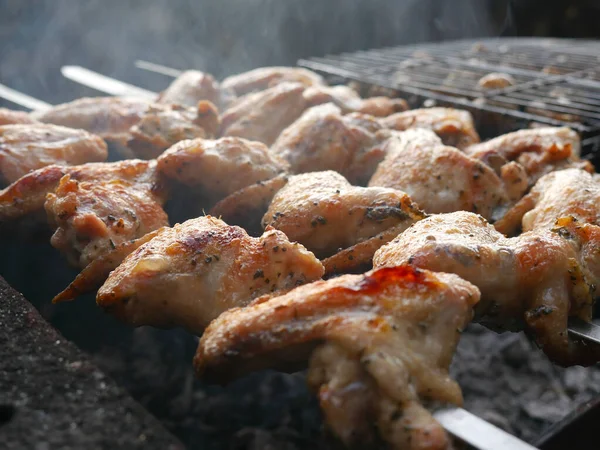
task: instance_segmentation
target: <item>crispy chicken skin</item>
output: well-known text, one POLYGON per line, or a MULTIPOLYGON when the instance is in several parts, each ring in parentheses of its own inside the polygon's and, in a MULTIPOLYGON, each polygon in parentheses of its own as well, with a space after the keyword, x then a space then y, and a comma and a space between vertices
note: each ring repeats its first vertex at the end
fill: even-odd
POLYGON ((445 145, 456 147, 462 150, 473 144, 480 142, 479 136, 475 128, 472 115, 468 111, 450 108, 437 107, 429 108, 416 109, 394 114, 384 118, 380 119, 381 125, 386 128, 401 131, 413 128, 423 128, 428 129, 436 133, 442 140, 445 145))
POLYGON ((245 308, 236 308, 224 313, 211 323, 202 337, 194 361, 197 373, 209 379, 224 382, 239 374, 260 368, 270 367, 294 370, 305 365, 310 357, 309 383, 316 392, 329 426, 345 443, 368 443, 376 431, 395 449, 448 449, 449 441, 441 427, 421 403, 425 401, 438 401, 461 405, 462 397, 459 386, 448 376, 448 368, 462 329, 472 318, 472 308, 480 297, 476 287, 452 274, 434 273, 405 266, 375 270, 361 275, 347 275, 298 287, 283 295, 261 298, 245 308))
POLYGON ((476 212, 489 219, 497 208, 507 205, 514 197, 519 198, 527 186, 527 182, 520 184, 521 188, 518 193, 513 192, 515 184, 512 174, 510 180, 510 192, 503 181, 490 167, 478 160, 470 157, 455 148, 444 145, 438 136, 426 129, 412 129, 396 134, 394 138, 388 140, 385 147, 386 155, 369 182, 369 186, 378 186, 392 188, 404 191, 423 209, 428 213, 442 213, 462 210, 476 212))
POLYGON ((203 216, 163 230, 128 256, 118 268, 114 270, 98 292, 97 303, 120 319, 135 326, 150 325, 161 327, 181 326, 193 333, 201 334, 208 323, 224 311, 235 306, 244 306, 258 296, 318 279, 323 275, 323 267, 313 254, 297 243, 291 243, 284 234, 276 230, 268 230, 259 238, 250 237, 243 229, 229 225, 211 216, 203 216))
POLYGON ((286 161, 271 153, 264 144, 233 137, 226 137, 215 140, 200 139, 181 141, 166 151, 157 159, 158 170, 170 179, 175 180, 187 186, 200 188, 213 203, 247 186, 273 178, 287 170, 288 166, 286 161))
POLYGON ((595 256, 600 248, 600 227, 578 223, 571 217, 560 219, 552 230, 538 230, 526 233, 514 238, 507 238, 498 232, 479 215, 462 212, 435 215, 416 223, 397 238, 377 251, 373 260, 374 268, 389 267, 407 263, 420 268, 436 271, 454 273, 476 285, 481 290, 481 300, 476 309, 478 320, 497 330, 524 330, 534 337, 538 344, 551 359, 561 365, 592 364, 600 360, 600 347, 571 339, 567 331, 567 320, 571 315, 587 321, 591 320, 594 290, 600 280, 600 267, 595 256))
POLYGON ((0 108, 0 125, 19 124, 33 124, 38 123, 29 113, 22 111, 12 110, 5 108, 0 108))
POLYGON ((106 160, 108 155, 106 143, 99 137, 82 130, 78 130, 55 125, 41 124, 15 124, 0 126, 0 184, 10 184, 29 172, 52 164, 63 165, 77 165, 89 162, 98 162, 106 160))
POLYGON ((235 99, 235 94, 230 90, 222 89, 218 81, 210 74, 195 70, 188 70, 183 72, 168 86, 166 90, 160 93, 157 99, 157 103, 178 104, 193 107, 197 105, 199 101, 206 100, 222 109, 228 106, 235 99))
POLYGON ((375 130, 380 128, 375 121, 367 116, 342 116, 340 109, 332 104, 325 104, 308 109, 302 116, 282 132, 271 148, 271 152, 287 160, 293 173, 299 173, 328 170, 335 170, 349 179, 352 183, 365 185, 384 156, 383 143, 389 134, 378 134, 375 130))
POLYGON ((269 146, 273 143, 282 131, 299 117, 308 106, 303 94, 304 86, 298 83, 281 83, 263 91, 246 95, 237 101, 221 115, 221 121, 220 136, 234 136, 261 142, 269 146))
POLYGON ((304 92, 304 96, 309 106, 313 106, 328 103, 332 103, 339 107, 344 114, 354 112, 366 114, 377 117, 384 117, 408 109, 408 105, 406 101, 402 99, 394 99, 386 97, 373 97, 364 99, 354 90, 347 86, 339 85, 337 86, 314 86, 307 88, 304 92))
POLYGON ((524 232, 538 229, 551 229, 559 217, 572 216, 582 223, 600 225, 600 180, 598 176, 579 169, 566 169, 549 173, 538 180, 529 193, 524 197, 500 220, 494 224, 497 230, 508 235, 515 234, 519 228, 524 232))
POLYGON ((576 167, 592 172, 593 168, 590 162, 580 160, 580 138, 576 132, 566 127, 544 127, 546 128, 525 129, 503 135, 482 143, 473 145, 465 149, 466 153, 473 157, 481 160, 494 167, 507 161, 515 161, 524 167, 529 177, 529 184, 532 185, 543 175, 558 169, 576 167))
POLYGON ((291 176, 286 186, 278 191, 262 220, 263 227, 271 226, 282 231, 293 241, 299 242, 321 258, 330 256, 340 250, 372 237, 392 227, 402 224, 404 229, 425 216, 404 192, 386 188, 368 188, 352 186, 343 176, 333 171, 324 171, 291 176))
POLYGON ((225 78, 221 84, 222 88, 232 90, 238 97, 249 93, 268 89, 282 83, 291 82, 298 83, 305 87, 314 86, 325 85, 323 78, 319 75, 307 69, 295 67, 263 67, 225 78))
POLYGON ((138 99, 114 97, 98 97, 96 98, 82 98, 69 103, 58 105, 47 111, 33 114, 35 118, 43 122, 81 129, 94 133, 105 139, 116 151, 119 157, 128 158, 138 157, 153 158, 182 138, 199 137, 213 137, 218 127, 218 114, 213 105, 208 102, 200 102, 197 110, 176 105, 157 104, 138 99))

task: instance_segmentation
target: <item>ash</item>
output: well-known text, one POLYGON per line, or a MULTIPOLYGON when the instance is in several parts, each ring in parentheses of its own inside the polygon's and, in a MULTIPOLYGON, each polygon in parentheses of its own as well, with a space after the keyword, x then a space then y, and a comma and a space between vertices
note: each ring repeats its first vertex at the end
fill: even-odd
MULTIPOLYGON (((195 379, 191 363, 198 340, 181 331, 161 331, 144 327, 134 330, 116 346, 104 347, 94 355, 96 362, 129 390, 132 395, 155 415, 190 448, 251 450, 276 449, 329 449, 336 444, 325 431, 316 399, 307 389, 303 373, 289 374, 270 372, 255 373, 224 387, 207 385, 195 379)), ((472 325, 464 333, 452 366, 452 373, 463 389, 466 409, 486 420, 530 442, 534 442, 544 429, 564 417, 577 406, 600 392, 600 367, 573 367, 565 369, 555 366, 522 334, 497 334, 477 325, 472 325)))

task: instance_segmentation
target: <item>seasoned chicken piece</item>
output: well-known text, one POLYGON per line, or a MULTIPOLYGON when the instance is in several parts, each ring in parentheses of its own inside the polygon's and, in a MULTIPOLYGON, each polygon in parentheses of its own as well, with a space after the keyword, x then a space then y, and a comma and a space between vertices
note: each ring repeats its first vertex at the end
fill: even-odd
POLYGON ((0 184, 10 184, 29 172, 52 164, 63 165, 76 165, 88 162, 98 162, 106 160, 108 155, 106 143, 99 137, 82 130, 78 130, 54 125, 42 124, 16 124, 0 126, 0 184))
POLYGON ((17 124, 33 124, 38 123, 29 113, 22 111, 12 110, 5 108, 0 108, 0 125, 17 124))
POLYGON ((502 219, 495 223, 495 228, 502 233, 509 235, 514 234, 520 228, 523 232, 539 229, 549 229, 553 228, 557 219, 561 217, 572 216, 582 223, 600 225, 600 179, 597 174, 593 175, 583 170, 577 169, 566 169, 549 173, 538 180, 529 193, 518 202, 502 219))
POLYGON ((545 174, 558 169, 573 167, 579 168, 592 172, 593 168, 590 162, 580 160, 580 138, 576 132, 566 127, 559 128, 552 127, 525 129, 503 135, 485 142, 471 146, 464 151, 473 157, 481 160, 494 167, 507 161, 515 161, 524 167, 529 177, 529 182, 532 186, 539 178, 545 174))
POLYGON ((475 128, 472 115, 468 111, 449 108, 435 107, 410 110, 394 114, 379 120, 383 127, 399 131, 415 128, 424 128, 435 132, 442 140, 444 144, 462 149, 481 141, 475 128))
POLYGON ((317 393, 326 420, 334 432, 348 444, 368 444, 376 432, 395 449, 447 449, 450 442, 441 427, 431 416, 422 403, 436 401, 461 405, 462 399, 460 389, 447 373, 461 331, 472 318, 472 308, 479 300, 479 290, 474 286, 452 274, 438 274, 405 266, 375 270, 361 275, 345 275, 325 281, 314 282, 279 296, 261 298, 245 308, 236 308, 224 313, 211 323, 202 337, 194 361, 197 373, 209 379, 224 382, 241 373, 268 367, 289 370, 301 368, 310 357, 309 383, 317 393))
POLYGON ((112 146, 120 157, 155 157, 180 138, 201 137, 212 137, 218 128, 217 110, 207 102, 201 102, 196 110, 176 105, 154 104, 140 99, 111 97, 99 97, 97 98, 82 98, 69 103, 58 105, 47 111, 33 113, 34 117, 42 122, 51 123, 86 130, 102 137, 112 146), (208 125, 213 128, 203 128, 208 125))
POLYGON ((247 95, 240 99, 222 114, 220 136, 235 136, 261 142, 269 146, 273 143, 282 131, 299 117, 308 106, 303 94, 305 88, 301 83, 281 83, 271 88, 255 93, 247 95))
POLYGON ((210 74, 195 70, 187 70, 182 73, 168 86, 166 90, 160 93, 157 99, 157 103, 178 104, 194 107, 202 100, 206 100, 222 109, 226 108, 235 98, 235 94, 230 90, 226 89, 222 89, 218 81, 210 74))
POLYGON ((201 334, 210 321, 229 308, 248 304, 252 299, 269 292, 286 289, 320 278, 323 274, 323 267, 313 254, 299 244, 290 242, 283 233, 275 230, 268 230, 259 238, 250 237, 243 229, 230 225, 210 216, 203 216, 163 230, 127 257, 117 269, 113 271, 98 292, 97 303, 118 318, 135 326, 150 325, 161 327, 181 326, 193 333, 201 334))
POLYGON ((232 90, 238 97, 249 93, 268 89, 280 84, 288 82, 299 83, 305 87, 320 85, 325 85, 323 78, 314 72, 307 69, 294 67, 263 67, 225 78, 221 84, 222 88, 232 90))
POLYGON ((510 74, 495 72, 486 75, 479 79, 478 83, 478 87, 484 89, 499 89, 515 85, 516 81, 510 74))
POLYGON ((269 152, 268 147, 261 143, 233 137, 226 137, 216 140, 209 140, 201 139, 181 141, 162 154, 157 160, 158 164, 158 170, 169 178, 188 186, 201 189, 213 203, 247 186, 273 178, 287 170, 288 166, 286 161, 269 152))
POLYGON ((527 180, 523 179, 521 184, 514 183, 514 174, 510 174, 509 190, 503 181, 490 167, 478 160, 470 157, 455 148, 444 145, 438 136, 426 129, 412 129, 395 135, 385 146, 386 155, 369 182, 369 187, 378 186, 392 188, 404 191, 423 209, 428 213, 439 213, 463 210, 477 212, 489 220, 496 210, 516 201, 527 187, 527 180), (514 185, 522 188, 515 192, 514 185))
MULTIPOLYGON (((404 192, 385 188, 368 188, 352 186, 344 177, 333 171, 325 171, 291 176, 286 186, 278 191, 262 220, 263 227, 271 226, 284 232, 291 240, 299 242, 321 258, 330 256, 338 251, 370 238, 388 229, 401 224, 404 229, 425 216, 404 192)), ((380 245, 386 243, 380 240, 380 245)))
POLYGON ((408 105, 406 101, 402 99, 393 99, 386 97, 374 97, 363 99, 356 91, 349 87, 342 85, 329 87, 329 86, 311 86, 304 91, 304 96, 308 102, 309 106, 313 106, 328 103, 333 103, 340 108, 344 113, 357 112, 378 117, 385 117, 397 112, 408 110, 408 105))
POLYGON ((293 173, 299 173, 329 170, 335 170, 346 177, 354 184, 365 185, 384 156, 383 144, 390 133, 377 133, 376 128, 380 129, 376 122, 366 116, 342 116, 340 109, 332 104, 326 104, 308 109, 304 114, 281 133, 271 148, 271 152, 287 160, 293 173))
POLYGON ((476 285, 481 290, 481 300, 476 309, 477 319, 496 330, 524 330, 534 337, 537 343, 550 358, 561 365, 592 364, 600 361, 600 347, 571 338, 567 331, 568 317, 577 317, 587 321, 591 320, 594 291, 600 280, 600 264, 597 257, 600 246, 600 228, 589 224, 580 224, 571 217, 559 219, 556 228, 531 231, 514 238, 507 238, 498 232, 479 215, 461 211, 449 214, 435 215, 416 223, 397 238, 377 251, 373 260, 374 268, 389 267, 407 263, 420 268, 436 271, 454 273, 476 285))

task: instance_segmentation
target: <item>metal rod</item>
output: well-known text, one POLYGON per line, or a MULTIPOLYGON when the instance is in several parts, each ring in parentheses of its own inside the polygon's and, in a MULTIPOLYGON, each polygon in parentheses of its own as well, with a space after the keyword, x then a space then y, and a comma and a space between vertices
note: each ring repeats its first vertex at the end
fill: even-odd
POLYGON ((570 333, 580 338, 600 344, 600 326, 590 323, 584 321, 578 318, 569 318, 568 326, 569 325, 568 329, 570 333))
POLYGON ((175 78, 179 76, 183 71, 172 68, 162 65, 141 60, 135 60, 135 66, 140 69, 169 76, 175 78))
POLYGON ((13 103, 34 111, 41 111, 46 110, 52 107, 52 105, 20 92, 6 86, 0 83, 0 97, 13 103))
POLYGON ((132 96, 150 100, 155 100, 157 94, 151 91, 117 80, 79 66, 63 66, 60 71, 65 77, 71 80, 106 93, 117 96, 132 96))

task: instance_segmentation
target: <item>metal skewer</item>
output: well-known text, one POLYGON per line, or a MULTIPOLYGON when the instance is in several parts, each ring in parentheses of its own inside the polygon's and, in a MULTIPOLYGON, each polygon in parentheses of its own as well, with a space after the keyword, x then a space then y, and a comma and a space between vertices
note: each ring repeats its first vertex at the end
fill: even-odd
POLYGON ((41 111, 46 110, 52 107, 52 105, 43 101, 37 99, 28 95, 15 90, 4 85, 0 83, 0 97, 13 103, 24 107, 31 110, 41 111))
POLYGON ((148 71, 161 74, 175 78, 179 76, 183 71, 162 65, 141 60, 136 60, 134 64, 137 68, 148 71))

